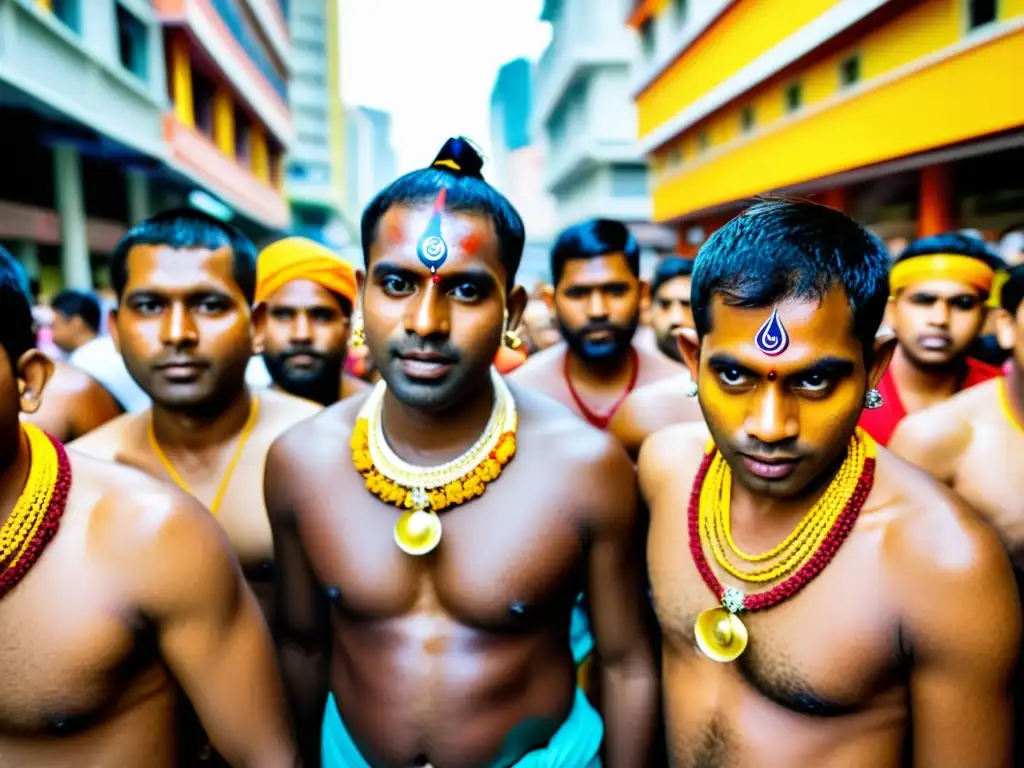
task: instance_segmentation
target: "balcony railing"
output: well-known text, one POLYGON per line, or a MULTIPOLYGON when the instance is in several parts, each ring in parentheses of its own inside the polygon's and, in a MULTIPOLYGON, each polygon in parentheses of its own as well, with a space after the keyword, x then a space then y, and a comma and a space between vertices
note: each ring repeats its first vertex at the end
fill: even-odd
MULTIPOLYGON (((237 4, 238 0, 209 0, 210 4, 214 8, 233 36, 243 48, 248 56, 283 100, 287 101, 287 84, 285 79, 274 65, 263 46, 243 16, 237 4)), ((286 0, 282 0, 282 10, 286 10, 286 0)))

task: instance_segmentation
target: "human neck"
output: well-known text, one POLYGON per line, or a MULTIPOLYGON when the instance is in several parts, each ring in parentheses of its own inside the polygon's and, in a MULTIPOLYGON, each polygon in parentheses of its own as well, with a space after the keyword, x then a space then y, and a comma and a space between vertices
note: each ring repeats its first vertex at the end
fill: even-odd
POLYGON ((309 386, 295 387, 288 389, 276 381, 270 386, 277 391, 318 403, 326 407, 338 402, 341 398, 342 382, 342 376, 340 372, 337 376, 326 377, 309 386))
POLYGON ((964 364, 963 358, 959 358, 944 368, 927 369, 916 365, 898 345, 889 367, 901 399, 918 399, 930 402, 947 398, 957 392, 962 380, 964 364))
POLYGON ((585 360, 572 350, 568 349, 568 374, 574 384, 579 383, 597 388, 610 388, 616 385, 624 386, 632 375, 636 351, 631 345, 622 356, 597 360, 585 360))
POLYGON ((23 431, 19 428, 17 436, 4 440, 4 447, 0 452, 0 524, 4 523, 13 510, 23 490, 28 477, 31 463, 31 455, 27 440, 23 431))
POLYGON ((237 437, 251 414, 253 396, 248 387, 244 388, 222 408, 196 409, 188 411, 167 409, 155 403, 151 409, 154 433, 161 447, 187 451, 203 449, 224 443, 237 437))
POLYGON ((490 418, 496 394, 489 374, 484 384, 474 392, 461 399, 457 405, 443 411, 427 411, 402 404, 388 389, 384 395, 382 421, 388 443, 399 456, 414 463, 432 464, 443 463, 459 456, 477 441, 485 429, 490 418))

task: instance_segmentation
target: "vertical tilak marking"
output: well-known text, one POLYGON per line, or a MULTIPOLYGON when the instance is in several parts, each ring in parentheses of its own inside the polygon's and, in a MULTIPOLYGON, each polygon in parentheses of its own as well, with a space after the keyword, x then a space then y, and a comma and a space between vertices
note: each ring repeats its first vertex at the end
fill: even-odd
POLYGON ((448 247, 442 236, 441 223, 441 215, 444 210, 446 198, 446 189, 442 188, 435 199, 433 209, 433 213, 423 233, 420 237, 417 244, 417 254, 421 262, 430 269, 432 275, 445 261, 448 254, 448 247))
POLYGON ((755 344, 764 354, 774 357, 783 353, 789 345, 789 336, 778 315, 778 310, 776 306, 769 318, 761 327, 755 337, 755 344))

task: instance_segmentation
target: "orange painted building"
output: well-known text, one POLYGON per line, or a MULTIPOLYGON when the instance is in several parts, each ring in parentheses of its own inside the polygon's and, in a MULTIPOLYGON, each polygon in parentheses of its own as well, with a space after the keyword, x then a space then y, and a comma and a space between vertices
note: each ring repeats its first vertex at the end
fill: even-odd
POLYGON ((163 26, 170 109, 164 114, 163 129, 168 148, 168 162, 186 175, 196 179, 243 215, 273 230, 287 227, 291 218, 284 191, 284 155, 292 136, 292 115, 288 100, 290 42, 287 23, 279 0, 154 0, 154 7, 163 26))
POLYGON ((776 193, 812 198, 847 211, 888 239, 906 238, 964 227, 995 234, 1024 217, 1024 101, 1020 97, 1019 73, 1024 70, 1024 0, 690 0, 636 0, 628 22, 638 33, 641 51, 635 82, 639 143, 652 168, 654 219, 679 227, 684 249, 692 249, 713 229, 759 194, 776 193))

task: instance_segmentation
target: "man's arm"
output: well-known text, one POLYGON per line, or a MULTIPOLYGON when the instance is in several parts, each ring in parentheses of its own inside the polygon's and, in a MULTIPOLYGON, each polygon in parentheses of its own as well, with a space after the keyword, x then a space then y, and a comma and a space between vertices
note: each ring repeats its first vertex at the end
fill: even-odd
POLYGON ((330 625, 329 608, 325 594, 308 560, 303 546, 295 513, 295 484, 302 481, 290 469, 295 463, 295 438, 287 434, 273 445, 268 455, 264 479, 265 500, 273 532, 276 571, 274 632, 283 673, 288 701, 296 731, 299 753, 305 768, 315 768, 320 765, 321 725, 328 692, 330 625))
MULTIPOLYGON (((229 543, 215 519, 192 498, 176 492, 170 498, 170 507, 152 536, 152 543, 138 551, 136 571, 129 576, 139 584, 142 611, 156 623, 162 657, 190 700, 215 748, 234 766, 249 768, 292 768, 295 763, 295 749, 288 726, 284 698, 270 635, 257 602, 246 583, 229 543)), ((146 506, 160 502, 155 496, 146 506)))
POLYGON ((901 609, 901 627, 911 659, 910 690, 914 765, 929 768, 994 768, 1011 765, 1013 743, 1011 684, 1018 654, 1021 627, 1020 608, 1015 581, 1004 549, 994 532, 964 510, 949 511, 933 505, 902 530, 887 538, 887 561, 892 562, 892 575, 901 609))
POLYGON ((605 757, 608 768, 632 768, 648 764, 657 714, 658 685, 646 619, 645 517, 639 508, 635 475, 631 461, 617 444, 608 437, 602 454, 586 471, 587 478, 600 478, 601 482, 588 481, 590 489, 585 495, 594 514, 588 522, 591 534, 588 567, 587 599, 601 679, 601 707, 606 726, 605 757))
POLYGON ((971 442, 973 429, 970 422, 944 405, 909 415, 899 423, 888 445, 889 450, 926 471, 933 477, 946 485, 953 486, 961 456, 971 442))

